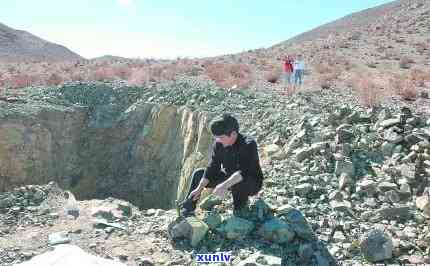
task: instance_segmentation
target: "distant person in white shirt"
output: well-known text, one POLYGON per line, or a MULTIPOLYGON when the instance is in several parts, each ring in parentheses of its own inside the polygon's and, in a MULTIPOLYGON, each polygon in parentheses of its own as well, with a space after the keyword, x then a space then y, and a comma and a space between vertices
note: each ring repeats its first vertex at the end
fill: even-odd
POLYGON ((294 60, 294 66, 293 64, 294 74, 294 84, 297 85, 302 85, 303 81, 304 67, 305 69, 303 57, 302 55, 298 55, 296 60, 294 60))

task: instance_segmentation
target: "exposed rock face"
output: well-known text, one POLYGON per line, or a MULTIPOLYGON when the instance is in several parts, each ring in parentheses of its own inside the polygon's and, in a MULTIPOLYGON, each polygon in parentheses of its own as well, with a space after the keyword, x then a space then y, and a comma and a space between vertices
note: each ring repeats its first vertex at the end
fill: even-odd
MULTIPOLYGON (((189 180, 180 178, 190 176, 195 167, 202 166, 207 162, 207 151, 210 139, 207 127, 207 114, 200 112, 193 112, 185 107, 138 102, 128 104, 120 102, 119 96, 112 89, 102 88, 118 98, 106 102, 93 102, 84 107, 78 105, 68 106, 64 105, 42 104, 33 102, 17 105, 6 103, 0 103, 0 174, 0 191, 9 190, 13 187, 25 184, 40 184, 55 180, 62 187, 72 190, 79 198, 106 197, 111 196, 127 199, 137 205, 163 208, 172 207, 178 193, 182 195, 187 188, 189 180)), ((76 100, 71 93, 66 100, 76 100)), ((101 96, 111 96, 102 90, 101 96)))

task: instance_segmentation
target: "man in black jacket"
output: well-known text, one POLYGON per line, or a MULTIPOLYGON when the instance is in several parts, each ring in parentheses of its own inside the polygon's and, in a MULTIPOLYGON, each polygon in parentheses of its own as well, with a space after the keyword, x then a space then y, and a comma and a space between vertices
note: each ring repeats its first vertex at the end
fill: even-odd
POLYGON ((248 204, 248 197, 256 194, 262 189, 263 175, 260 165, 256 141, 249 137, 239 133, 239 125, 237 120, 232 116, 228 114, 224 114, 221 118, 214 121, 211 125, 211 131, 214 138, 214 143, 212 147, 210 161, 206 169, 202 168, 195 170, 192 176, 192 180, 190 189, 188 193, 187 199, 192 199, 192 203, 185 211, 185 216, 194 214, 197 201, 204 188, 213 189, 212 193, 222 199, 225 197, 228 190, 232 191, 234 209, 233 213, 240 213, 248 204))

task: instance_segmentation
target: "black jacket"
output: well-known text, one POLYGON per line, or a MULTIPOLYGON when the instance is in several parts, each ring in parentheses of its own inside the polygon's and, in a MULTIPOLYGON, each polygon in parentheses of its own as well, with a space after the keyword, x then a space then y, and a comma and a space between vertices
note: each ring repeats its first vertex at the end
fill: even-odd
POLYGON ((257 186, 261 187, 263 178, 263 174, 260 165, 256 141, 252 138, 239 133, 236 141, 232 146, 225 147, 220 143, 214 142, 212 147, 210 160, 203 177, 213 180, 226 174, 228 179, 234 172, 240 170, 243 178, 242 182, 251 182, 257 184, 257 186), (226 173, 222 175, 221 171, 226 173))

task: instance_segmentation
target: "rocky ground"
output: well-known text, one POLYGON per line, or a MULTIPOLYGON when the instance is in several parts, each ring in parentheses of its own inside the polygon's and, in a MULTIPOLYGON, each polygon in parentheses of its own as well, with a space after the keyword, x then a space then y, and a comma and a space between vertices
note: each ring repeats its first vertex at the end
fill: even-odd
POLYGON ((216 208, 216 212, 202 213, 202 217, 211 230, 203 234, 199 228, 207 228, 195 221, 186 221, 191 227, 184 226, 185 237, 192 240, 171 241, 167 234, 168 225, 176 218, 175 210, 140 210, 126 202, 116 199, 94 200, 73 202, 73 197, 65 198, 63 191, 54 184, 23 187, 0 195, 0 265, 8 265, 29 259, 48 250, 58 242, 68 242, 78 246, 90 253, 123 261, 127 265, 192 265, 196 254, 231 250, 234 260, 231 265, 279 265, 283 257, 283 265, 327 265, 334 264, 326 250, 344 265, 362 265, 382 262, 395 264, 408 263, 429 263, 430 228, 428 224, 430 212, 429 188, 430 164, 430 138, 429 99, 421 98, 414 102, 406 103, 390 98, 380 106, 368 109, 360 106, 353 91, 323 91, 301 92, 289 97, 275 91, 241 91, 216 89, 214 85, 190 80, 181 80, 144 88, 121 88, 121 84, 96 89, 100 84, 73 84, 58 88, 33 90, 21 98, 3 100, 19 102, 53 102, 64 105, 84 104, 89 101, 109 101, 106 92, 120 95, 124 93, 145 101, 185 105, 192 109, 206 111, 210 114, 228 111, 237 114, 244 132, 255 137, 260 147, 260 156, 265 176, 263 197, 252 201, 252 212, 245 221, 232 217, 230 211, 231 199, 216 208), (208 214, 216 216, 208 220, 208 214))

